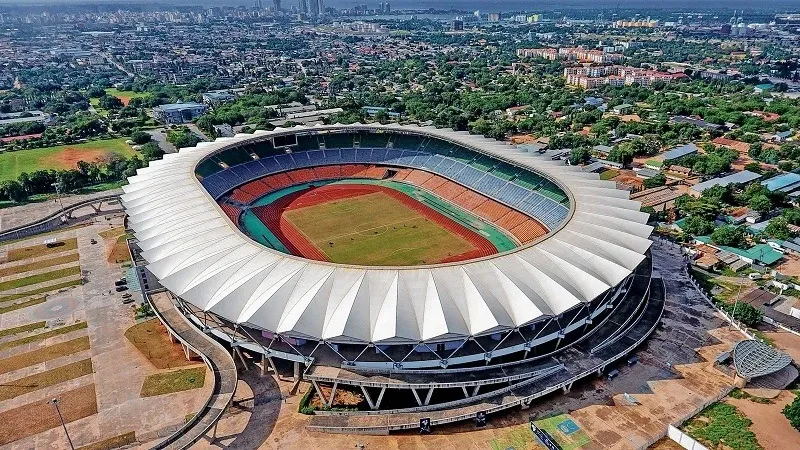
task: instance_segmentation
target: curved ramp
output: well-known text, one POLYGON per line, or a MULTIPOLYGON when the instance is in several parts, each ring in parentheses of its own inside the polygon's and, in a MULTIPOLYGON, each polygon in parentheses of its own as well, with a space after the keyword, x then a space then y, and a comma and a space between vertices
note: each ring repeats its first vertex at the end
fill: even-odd
POLYGON ((183 314, 178 310, 169 293, 162 292, 147 295, 156 314, 172 335, 200 356, 212 372, 214 385, 211 395, 198 413, 180 429, 159 443, 152 447, 153 450, 168 449, 175 450, 188 448, 200 439, 215 425, 231 402, 237 385, 238 376, 234 360, 222 345, 190 324, 183 314))

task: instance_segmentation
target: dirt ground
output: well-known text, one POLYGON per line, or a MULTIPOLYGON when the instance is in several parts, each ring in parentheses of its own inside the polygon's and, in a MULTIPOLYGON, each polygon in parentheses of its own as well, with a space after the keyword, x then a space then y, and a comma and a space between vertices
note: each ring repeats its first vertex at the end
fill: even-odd
POLYGON ((800 361, 800 337, 791 333, 778 328, 770 328, 770 331, 764 331, 764 335, 773 341, 774 345, 779 349, 790 355, 795 362, 800 361))
POLYGON ((800 432, 793 428, 781 411, 787 404, 792 402, 796 395, 789 391, 783 391, 771 404, 763 404, 744 399, 726 398, 726 402, 734 406, 747 416, 753 423, 749 429, 754 432, 759 443, 764 449, 783 449, 800 448, 800 432))
POLYGON ((67 149, 49 156, 43 159, 43 163, 48 167, 64 169, 76 168, 79 161, 92 162, 102 162, 109 161, 114 152, 100 149, 89 149, 67 148, 67 149))
MULTIPOLYGON (((337 389, 334 400, 332 405, 335 407, 355 407, 365 402, 363 395, 344 389, 337 389)), ((315 407, 318 409, 323 409, 324 403, 316 391, 310 400, 310 405, 315 407)), ((330 387, 323 386, 319 387, 322 391, 325 398, 329 398, 332 389, 330 387)))
POLYGON ((780 273, 782 273, 788 276, 800 276, 800 259, 797 255, 793 255, 785 254, 783 260, 780 264, 778 269, 780 273))

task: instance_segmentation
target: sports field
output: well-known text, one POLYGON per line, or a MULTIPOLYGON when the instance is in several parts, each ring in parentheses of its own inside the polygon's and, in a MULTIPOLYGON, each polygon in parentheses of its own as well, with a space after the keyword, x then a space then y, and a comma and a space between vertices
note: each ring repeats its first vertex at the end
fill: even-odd
POLYGON ((137 153, 122 139, 93 141, 79 144, 59 146, 0 153, 0 181, 17 179, 20 174, 25 172, 29 173, 40 169, 67 169, 76 168, 78 161, 95 162, 107 160, 111 155, 115 154, 127 158, 137 153))
POLYGON ((392 266, 428 264, 461 261, 497 253, 499 248, 513 247, 514 243, 497 231, 472 227, 470 218, 455 218, 407 193, 385 185, 341 182, 315 186, 311 184, 289 188, 267 196, 243 216, 243 223, 248 233, 264 245, 281 251, 311 259, 357 265, 392 266))
POLYGON ((122 103, 127 106, 132 98, 147 97, 152 94, 132 91, 122 91, 115 88, 106 88, 105 90, 107 95, 116 97, 121 100, 122 103))
POLYGON ((375 192, 355 197, 342 199, 284 211, 284 217, 332 262, 365 265, 408 265, 437 263, 477 249, 470 242, 384 192, 375 192))

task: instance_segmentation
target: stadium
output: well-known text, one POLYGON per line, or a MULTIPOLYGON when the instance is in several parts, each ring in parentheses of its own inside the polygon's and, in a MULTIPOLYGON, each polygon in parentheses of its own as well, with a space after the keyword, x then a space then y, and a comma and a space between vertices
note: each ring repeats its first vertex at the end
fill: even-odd
POLYGON ((653 331, 664 307, 663 285, 651 276, 647 214, 613 183, 566 164, 557 151, 530 151, 464 132, 416 126, 362 124, 283 128, 208 142, 167 155, 131 177, 122 197, 135 238, 130 241, 146 292, 167 290, 193 325, 230 346, 240 358, 261 361, 264 367, 310 381, 324 408, 308 427, 326 431, 384 432, 417 427, 419 417, 432 418, 432 424, 452 422, 530 402, 592 374, 602 374, 610 364, 625 357, 653 331), (337 410, 336 391, 355 391, 364 402, 356 407, 337 410), (393 421, 369 422, 377 414, 399 418, 393 421))

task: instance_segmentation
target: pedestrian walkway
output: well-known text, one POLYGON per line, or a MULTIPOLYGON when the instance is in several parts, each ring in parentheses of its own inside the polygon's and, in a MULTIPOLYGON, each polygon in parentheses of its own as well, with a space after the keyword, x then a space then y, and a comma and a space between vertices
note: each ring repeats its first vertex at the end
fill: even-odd
POLYGON ((189 323, 185 316, 178 310, 169 293, 165 292, 161 292, 150 295, 150 301, 159 318, 174 336, 193 351, 200 355, 211 370, 214 376, 212 394, 202 409, 183 427, 166 439, 153 447, 153 449, 184 449, 190 447, 207 433, 221 417, 224 411, 230 404, 234 394, 238 377, 236 367, 232 356, 217 342, 189 323))

